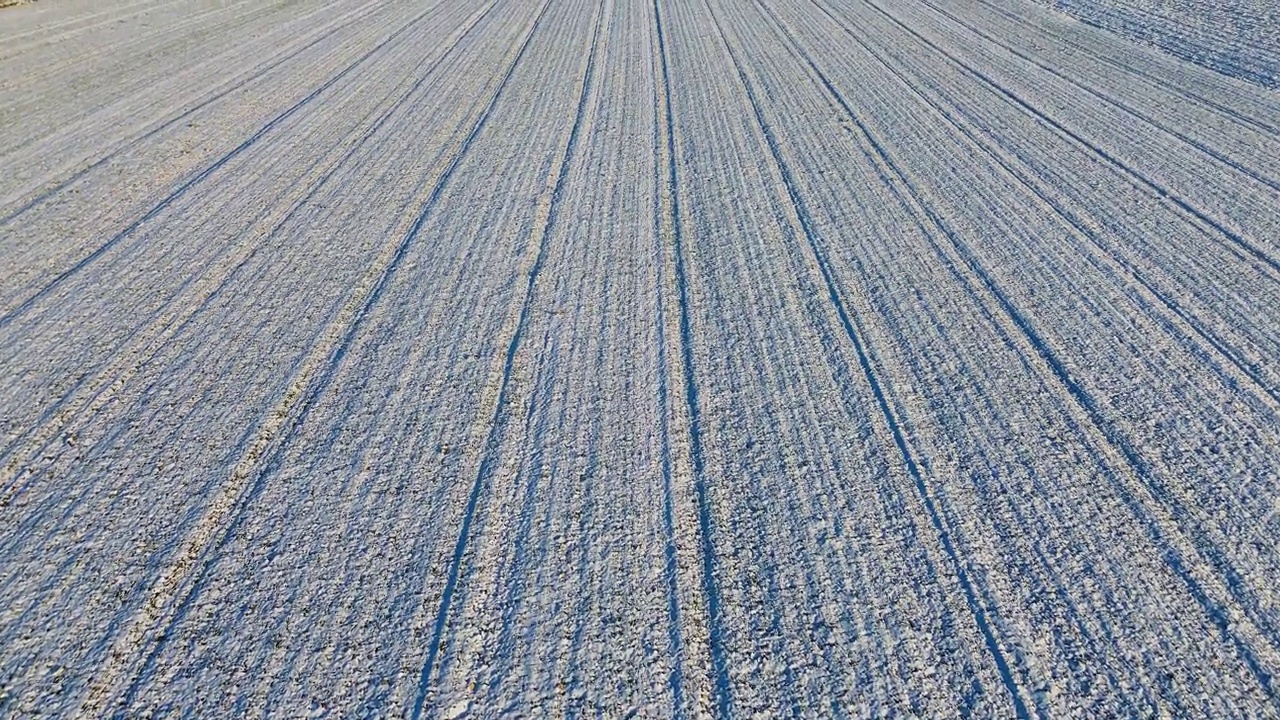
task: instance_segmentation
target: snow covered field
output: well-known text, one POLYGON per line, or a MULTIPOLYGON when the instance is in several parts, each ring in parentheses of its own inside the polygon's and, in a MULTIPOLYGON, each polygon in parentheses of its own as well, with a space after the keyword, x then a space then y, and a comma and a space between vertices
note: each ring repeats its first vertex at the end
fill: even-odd
POLYGON ((463 717, 1280 716, 1280 94, 1022 0, 45 0, 0 12, 0 716, 463 717))
POLYGON ((1111 30, 1136 41, 1160 48, 1174 55, 1233 77, 1238 77, 1280 90, 1280 4, 1270 0, 1037 0, 1093 25, 1111 30))

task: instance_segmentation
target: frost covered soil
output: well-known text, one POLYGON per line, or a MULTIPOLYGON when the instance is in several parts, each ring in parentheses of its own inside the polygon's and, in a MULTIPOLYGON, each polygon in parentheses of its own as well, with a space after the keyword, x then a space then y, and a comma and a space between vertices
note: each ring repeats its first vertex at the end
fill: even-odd
POLYGON ((1280 90, 1280 5, 1270 0, 1037 0, 1088 23, 1107 29, 1139 42, 1160 48, 1174 55, 1225 74, 1280 90))
POLYGON ((0 714, 11 716, 867 716, 1277 716, 1280 698, 1280 95, 1020 0, 49 0, 0 13, 0 714))

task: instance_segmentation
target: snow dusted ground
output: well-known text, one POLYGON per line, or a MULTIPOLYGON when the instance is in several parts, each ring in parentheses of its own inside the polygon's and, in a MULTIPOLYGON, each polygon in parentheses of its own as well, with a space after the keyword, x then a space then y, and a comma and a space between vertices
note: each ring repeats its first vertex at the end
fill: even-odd
POLYGON ((1237 77, 1275 89, 1280 88, 1280 5, 1270 0, 1038 0, 1080 20, 1164 50, 1174 55, 1233 77, 1237 77))
POLYGON ((0 11, 0 708, 3 716, 547 717, 1178 716, 1277 717, 1280 705, 1280 94, 1017 0, 50 0, 0 11))

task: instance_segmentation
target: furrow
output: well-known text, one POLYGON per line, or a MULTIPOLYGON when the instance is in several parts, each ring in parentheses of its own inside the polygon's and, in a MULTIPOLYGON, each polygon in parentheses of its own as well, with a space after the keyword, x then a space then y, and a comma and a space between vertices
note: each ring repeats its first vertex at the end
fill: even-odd
POLYGON ((277 115, 230 151, 185 181, 125 228, 98 245, 95 249, 66 269, 56 275, 37 291, 24 299, 0 316, 0 330, 4 330, 69 279, 96 262, 149 221, 155 218, 189 191, 215 174, 238 156, 272 133, 274 129, 301 111, 348 75, 409 31, 435 11, 433 6, 415 17, 301 99, 277 115))
POLYGON ((280 204, 275 211, 256 220, 254 225, 262 229, 245 233, 244 242, 232 251, 223 271, 193 277, 181 286, 164 307, 151 314, 142 325, 130 332, 102 365, 94 368, 37 418, 32 429, 0 453, 0 461, 5 461, 2 476, 8 486, 0 500, 0 507, 6 507, 21 490, 20 481, 24 464, 47 451, 69 425, 83 422, 113 401, 133 376, 178 334, 187 329, 191 320, 208 307, 213 298, 226 289, 246 266, 334 177, 337 170, 350 161, 402 108, 407 99, 417 93, 436 68, 479 24, 499 1, 493 0, 471 16, 438 55, 423 60, 423 65, 414 69, 415 81, 395 98, 386 102, 387 108, 370 122, 364 122, 354 133, 330 148, 298 185, 296 199, 280 204))
POLYGON ((720 594, 716 576, 716 556, 710 507, 708 499, 701 430, 701 419, 693 353, 693 334, 689 308, 689 296, 679 186, 675 124, 671 95, 671 79, 661 3, 654 0, 654 12, 661 72, 661 80, 666 129, 667 189, 670 205, 670 228, 673 251, 684 402, 687 416, 694 493, 697 505, 702 581, 708 625, 708 641, 712 672, 715 714, 722 718, 731 717, 732 700, 727 660, 723 646, 720 609, 720 594))
POLYGON ((427 656, 421 669, 417 696, 413 708, 413 718, 421 717, 431 694, 438 657, 448 624, 451 606, 471 537, 471 528, 482 490, 491 478, 498 460, 497 452, 506 421, 505 413, 514 362, 527 325, 533 293, 546 256, 548 239, 558 219, 557 208, 571 169, 593 88, 593 73, 604 8, 603 3, 596 7, 596 20, 580 85, 580 92, 573 122, 564 151, 553 173, 555 180, 547 200, 547 207, 529 267, 518 314, 503 356, 502 369, 482 458, 468 496, 435 618, 427 656))
POLYGON ((185 601, 178 594, 189 582, 188 575, 209 563, 207 556, 210 545, 226 535, 225 523, 242 503, 243 495, 268 475, 262 463, 270 463, 280 447, 303 422, 316 397, 327 389, 335 367, 340 364, 365 318, 376 303, 442 193, 455 169, 483 129, 550 2, 538 14, 483 110, 442 171, 409 228, 397 242, 386 247, 350 295, 341 311, 303 362, 285 394, 257 432, 246 454, 238 463, 197 526, 189 534, 177 556, 154 584, 142 613, 116 641, 107 666, 99 673, 79 711, 92 716, 102 714, 115 703, 116 690, 138 672, 129 667, 140 654, 150 658, 164 636, 155 631, 171 619, 185 601))
POLYGON ((841 298, 829 264, 820 248, 803 199, 798 195, 791 172, 781 156, 776 139, 762 113, 759 100, 751 82, 721 28, 716 29, 732 59, 745 92, 750 101, 759 127, 792 206, 793 214, 821 272, 828 296, 857 355, 864 375, 876 398, 880 412, 906 467, 915 482, 919 497, 927 512, 966 598, 975 622, 985 638, 988 649, 1009 694, 1018 717, 1030 717, 1030 711, 984 608, 987 603, 979 599, 978 595, 939 512, 901 425, 892 408, 869 360, 862 334, 857 328, 859 321, 850 315, 841 298))

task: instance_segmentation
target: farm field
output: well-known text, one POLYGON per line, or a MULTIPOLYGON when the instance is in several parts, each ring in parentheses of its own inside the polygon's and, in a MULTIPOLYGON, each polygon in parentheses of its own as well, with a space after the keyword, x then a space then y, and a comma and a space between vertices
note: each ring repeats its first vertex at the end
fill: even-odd
POLYGON ((1195 717, 1280 717, 1280 94, 1273 88, 1280 60, 1255 17, 1247 34, 1215 38, 1239 63, 1134 41, 1132 7, 1121 30, 1023 0, 44 0, 0 10, 0 717, 1195 717))

